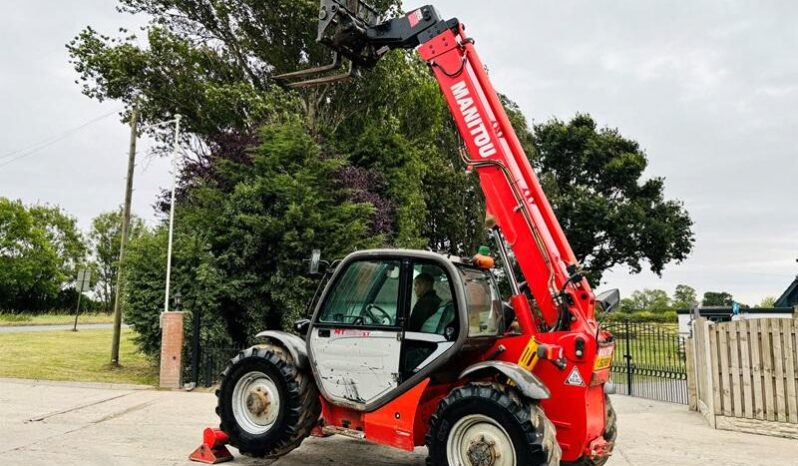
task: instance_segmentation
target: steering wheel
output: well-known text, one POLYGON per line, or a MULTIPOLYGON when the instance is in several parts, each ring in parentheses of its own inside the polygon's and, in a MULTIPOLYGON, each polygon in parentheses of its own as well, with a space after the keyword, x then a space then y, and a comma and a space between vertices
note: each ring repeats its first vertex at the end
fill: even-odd
POLYGON ((382 308, 375 304, 372 303, 367 305, 364 309, 363 314, 370 319, 372 323, 383 325, 390 325, 393 320, 391 316, 382 308), (377 310, 380 315, 379 319, 374 315, 373 310, 377 310))

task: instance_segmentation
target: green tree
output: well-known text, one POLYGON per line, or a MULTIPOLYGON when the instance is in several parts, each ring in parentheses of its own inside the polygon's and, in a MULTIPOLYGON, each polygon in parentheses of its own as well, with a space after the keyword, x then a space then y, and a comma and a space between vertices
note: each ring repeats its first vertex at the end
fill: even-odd
MULTIPOLYGON (((329 52, 315 44, 318 2, 280 0, 267 8, 240 0, 213 3, 206 0, 122 0, 123 11, 148 13, 153 19, 146 32, 149 48, 140 48, 132 35, 112 38, 87 27, 67 46, 86 95, 99 100, 118 99, 129 105, 139 95, 143 123, 157 123, 177 112, 183 115, 187 137, 199 142, 183 172, 179 194, 188 196, 192 186, 215 176, 220 160, 246 161, 246 149, 257 142, 257 127, 300 115, 312 136, 329 152, 345 155, 355 167, 365 170, 360 178, 380 178, 384 190, 366 197, 388 221, 378 222, 390 245, 428 247, 456 253, 470 251, 482 241, 484 208, 475 179, 464 176, 458 152, 460 144, 436 82, 430 77, 427 67, 412 54, 398 51, 387 56, 363 78, 338 85, 287 93, 276 85, 272 75, 329 61, 329 52)), ((373 1, 377 8, 395 15, 399 1, 373 1)), ((167 141, 171 134, 164 128, 150 130, 160 141, 167 141)))
MULTIPOLYGON (((221 342, 226 338, 243 345, 260 330, 286 327, 302 314, 313 289, 314 281, 303 276, 308 264, 304 262, 314 248, 321 249, 325 257, 340 257, 354 250, 381 245, 385 238, 372 232, 373 206, 350 201, 352 193, 338 184, 335 173, 345 166, 345 159, 331 154, 324 155, 306 129, 297 121, 263 127, 260 137, 261 144, 251 152, 248 162, 221 164, 217 182, 207 182, 194 188, 191 204, 178 205, 173 293, 180 293, 187 310, 203 314, 203 318, 223 329, 211 336, 221 342)), ((133 243, 128 264, 127 320, 139 333, 142 347, 153 355, 157 347, 157 320, 164 294, 165 235, 162 228, 152 235, 145 235, 133 243)))
POLYGON ((764 298, 763 298, 761 302, 759 303, 757 307, 762 308, 774 308, 775 306, 776 298, 772 296, 768 296, 764 298))
MULTIPOLYGON (((121 241, 122 212, 118 210, 103 213, 93 219, 89 237, 92 255, 95 264, 96 290, 104 311, 111 312, 116 291, 118 263, 121 241)), ((129 238, 133 241, 146 230, 144 221, 134 215, 131 218, 129 238)))
POLYGON ((77 225, 77 219, 69 215, 58 207, 43 205, 35 205, 28 208, 36 226, 43 230, 51 247, 58 258, 59 268, 62 278, 62 282, 73 282, 77 276, 78 268, 85 265, 88 248, 84 237, 77 225))
POLYGON ((706 291, 703 296, 702 306, 719 306, 728 307, 732 305, 733 297, 730 293, 726 292, 706 291))
POLYGON ((621 310, 626 313, 642 312, 643 311, 654 313, 663 313, 672 309, 671 301, 666 291, 658 289, 635 290, 629 297, 622 299, 621 304, 621 310))
POLYGON ((695 289, 687 285, 681 284, 676 287, 673 297, 673 301, 672 305, 674 309, 691 309, 698 303, 697 298, 697 293, 695 289))
MULTIPOLYGON (((157 123, 180 112, 190 148, 180 180, 178 198, 183 234, 195 237, 196 251, 207 251, 207 265, 229 284, 218 292, 218 311, 237 342, 243 339, 244 332, 264 324, 274 329, 297 313, 306 294, 306 283, 291 274, 310 246, 291 243, 305 234, 280 235, 271 222, 290 217, 280 210, 255 210, 253 197, 273 174, 283 187, 297 182, 318 189, 308 176, 327 176, 324 187, 318 191, 318 205, 349 206, 357 212, 354 231, 337 246, 324 249, 330 258, 349 251, 354 244, 429 248, 456 254, 471 254, 484 240, 484 201, 475 176, 465 174, 458 149, 463 146, 439 89, 427 66, 412 53, 396 51, 386 55, 377 67, 358 79, 336 85, 288 92, 278 85, 273 75, 319 64, 329 60, 329 52, 314 44, 318 1, 276 0, 267 6, 243 0, 216 3, 208 0, 120 0, 123 11, 148 14, 153 20, 146 30, 148 47, 141 47, 133 36, 112 38, 87 27, 68 46, 83 92, 91 98, 121 100, 128 107, 139 96, 143 123, 157 123), (323 169, 311 166, 304 155, 298 159, 304 164, 277 173, 260 165, 264 146, 273 154, 278 148, 263 138, 277 135, 284 149, 297 144, 334 166, 323 169), (285 251, 279 259, 254 261, 251 251, 272 252, 285 251), (299 138, 289 144, 285 137, 299 138)), ((661 185, 648 183, 608 194, 591 183, 622 185, 623 165, 607 160, 604 172, 555 194, 558 214, 565 216, 569 236, 579 232, 577 251, 597 273, 619 262, 640 269, 640 260, 649 259, 655 271, 689 253, 689 219, 677 203, 661 199, 661 185), (625 242, 648 248, 635 256, 627 249, 608 258, 600 249, 619 241, 626 234, 625 242), (595 192, 602 211, 581 206, 582 191, 595 192), (620 220, 626 228, 611 225, 620 220)), ((531 159, 544 161, 537 167, 554 172, 549 152, 542 158, 537 156, 537 147, 548 148, 549 138, 538 145, 517 106, 505 99, 510 116, 531 159)), ((298 223, 308 231, 324 231, 334 238, 341 234, 323 216, 298 223)), ((381 0, 374 6, 390 15, 399 12, 399 1, 381 0)), ((166 150, 171 133, 164 127, 149 130, 166 150)), ((585 157, 559 157, 577 164, 584 171, 585 157)))
POLYGON ((0 309, 19 311, 39 310, 46 302, 55 299, 65 278, 61 266, 63 262, 48 239, 48 231, 42 225, 38 225, 34 217, 21 202, 0 197, 0 309))
POLYGON ((599 128, 593 118, 585 114, 579 114, 567 123, 556 119, 534 126, 535 153, 532 159, 533 165, 538 169, 545 190, 577 257, 588 272, 592 283, 599 283, 603 272, 616 265, 624 264, 634 272, 640 272, 647 261, 651 270, 659 275, 670 261, 679 262, 687 257, 693 246, 692 222, 681 202, 664 198, 664 179, 659 177, 642 180, 643 173, 647 166, 647 156, 636 141, 623 137, 617 129, 599 128))

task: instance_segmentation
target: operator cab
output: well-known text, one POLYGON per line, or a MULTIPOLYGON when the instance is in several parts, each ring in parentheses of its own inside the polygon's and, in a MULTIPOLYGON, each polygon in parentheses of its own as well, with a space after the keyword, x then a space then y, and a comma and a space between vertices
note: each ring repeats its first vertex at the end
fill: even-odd
POLYGON ((442 367, 465 348, 476 351, 487 349, 505 330, 500 294, 490 271, 478 268, 468 263, 431 252, 406 250, 375 250, 352 253, 337 266, 318 303, 308 333, 308 352, 319 387, 327 399, 337 404, 367 411, 375 409, 424 379, 444 371, 442 367))

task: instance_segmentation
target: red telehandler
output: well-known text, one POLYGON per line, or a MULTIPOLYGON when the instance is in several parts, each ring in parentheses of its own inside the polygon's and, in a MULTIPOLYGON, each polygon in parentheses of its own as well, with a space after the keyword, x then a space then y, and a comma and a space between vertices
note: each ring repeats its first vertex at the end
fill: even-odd
POLYGON ((361 0, 321 0, 318 40, 335 52, 332 65, 281 76, 295 87, 325 84, 350 77, 355 70, 374 66, 391 49, 416 49, 438 81, 466 147, 462 154, 466 164, 477 172, 493 224, 491 232, 513 296, 503 303, 492 269, 493 260, 484 249, 472 258, 457 258, 424 251, 390 249, 359 251, 329 265, 314 255, 312 267, 327 265, 323 280, 311 304, 312 318, 296 324, 297 334, 269 330, 258 335, 265 343, 240 352, 223 372, 217 407, 223 432, 241 453, 257 457, 280 457, 295 448, 309 435, 343 434, 410 451, 426 444, 429 465, 473 466, 556 465, 604 465, 613 449, 616 435, 615 414, 606 393, 611 393, 610 369, 614 348, 612 335, 600 328, 595 311, 607 312, 620 301, 617 289, 595 297, 547 200, 463 25, 456 19, 444 20, 433 6, 425 6, 400 17, 381 21, 374 9, 361 0), (508 245, 526 281, 518 283, 508 245), (340 69, 345 60, 350 62, 349 73, 328 75, 340 69))

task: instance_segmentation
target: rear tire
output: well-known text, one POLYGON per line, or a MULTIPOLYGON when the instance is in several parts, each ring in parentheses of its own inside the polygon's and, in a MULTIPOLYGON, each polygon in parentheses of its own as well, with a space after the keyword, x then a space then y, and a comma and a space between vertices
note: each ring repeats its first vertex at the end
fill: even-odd
POLYGON ((437 411, 430 419, 430 427, 425 440, 430 454, 427 459, 427 466, 450 466, 478 464, 492 464, 498 466, 552 466, 559 465, 562 450, 556 440, 556 429, 538 404, 523 397, 510 387, 496 383, 471 383, 464 386, 456 388, 441 402, 437 411))
POLYGON ((584 456, 576 461, 575 462, 563 463, 563 466, 602 466, 606 464, 609 459, 614 447, 614 443, 617 437, 617 417, 614 409, 611 403, 609 396, 605 394, 605 430, 603 436, 607 442, 612 442, 613 447, 610 448, 606 456, 596 459, 595 460, 584 456))
POLYGON ((318 423, 320 412, 319 394, 314 382, 310 376, 298 370, 287 352, 277 346, 255 346, 240 352, 223 371, 220 389, 216 392, 218 400, 216 411, 221 421, 220 429, 230 436, 230 444, 238 449, 242 454, 254 457, 278 457, 286 454, 300 445, 318 423))

